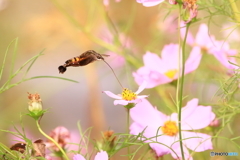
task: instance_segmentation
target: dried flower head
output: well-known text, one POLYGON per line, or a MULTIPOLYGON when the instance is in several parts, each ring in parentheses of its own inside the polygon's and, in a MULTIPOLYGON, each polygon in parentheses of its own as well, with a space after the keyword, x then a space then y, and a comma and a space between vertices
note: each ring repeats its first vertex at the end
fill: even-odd
MULTIPOLYGON (((106 131, 103 133, 104 144, 105 143, 107 143, 105 144, 109 146, 107 148, 111 148, 110 149, 114 147, 114 144, 117 138, 114 134, 114 131, 110 130, 106 131)), ((105 149, 106 151, 106 147, 105 149)))

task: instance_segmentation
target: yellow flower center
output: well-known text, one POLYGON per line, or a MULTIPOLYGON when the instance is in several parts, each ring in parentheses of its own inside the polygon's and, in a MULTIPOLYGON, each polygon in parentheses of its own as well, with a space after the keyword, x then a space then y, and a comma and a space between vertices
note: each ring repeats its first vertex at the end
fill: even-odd
POLYGON ((175 121, 166 121, 164 125, 161 127, 162 131, 165 135, 171 136, 175 136, 178 132, 178 128, 175 121))
POLYGON ((164 74, 171 79, 173 79, 175 75, 177 72, 176 68, 175 70, 169 70, 169 71, 164 74))
POLYGON ((122 95, 122 99, 128 101, 135 100, 137 97, 137 95, 133 92, 130 90, 126 88, 124 88, 121 95, 122 95))

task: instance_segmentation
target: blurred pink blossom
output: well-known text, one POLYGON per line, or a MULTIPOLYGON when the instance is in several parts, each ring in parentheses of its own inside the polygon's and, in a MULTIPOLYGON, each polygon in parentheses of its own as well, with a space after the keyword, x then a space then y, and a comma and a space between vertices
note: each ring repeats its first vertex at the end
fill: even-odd
POLYGON ((118 99, 114 101, 114 105, 119 105, 117 104, 124 105, 128 105, 130 103, 137 103, 141 101, 143 99, 149 96, 145 95, 137 95, 144 90, 147 84, 145 81, 144 81, 135 93, 130 90, 126 88, 124 88, 121 94, 122 95, 117 95, 109 91, 102 91, 105 93, 110 97, 116 99, 118 99))
MULTIPOLYGON (((108 155, 106 151, 101 151, 99 152, 98 152, 94 159, 95 160, 108 160, 108 155)), ((73 156, 73 160, 86 160, 82 155, 78 154, 77 154, 73 156)))
MULTIPOLYGON (((179 46, 176 44, 169 44, 164 47, 162 51, 161 58, 158 55, 154 53, 148 52, 143 56, 144 66, 137 70, 137 72, 134 72, 133 75, 137 84, 141 84, 144 80, 148 82, 148 84, 145 88, 152 88, 158 85, 168 83, 173 81, 174 80, 178 79, 178 73, 182 71, 178 71, 179 65, 179 46)), ((200 48, 198 47, 194 47, 185 63, 185 74, 187 74, 197 69, 198 66, 200 62, 201 58, 200 48)))
MULTIPOLYGON (((62 126, 58 126, 60 127, 57 127, 53 130, 50 132, 49 136, 55 140, 62 148, 66 148, 66 146, 70 141, 70 134, 69 130, 62 126)), ((48 140, 47 140, 46 144, 46 148, 47 148, 54 151, 58 152, 59 150, 59 149, 52 141, 48 140)))
MULTIPOLYGON (((130 110, 131 117, 134 121, 130 127, 130 134, 137 135, 142 132, 145 137, 150 139, 144 142, 150 143, 150 147, 156 152, 157 156, 162 156, 166 154, 170 154, 176 159, 181 156, 180 146, 179 142, 178 123, 178 114, 174 113, 169 116, 166 115, 157 110, 157 108, 152 106, 146 99, 142 99, 142 103, 136 104, 136 106, 130 110), (159 143, 154 143, 155 140, 159 143), (176 154, 173 152, 175 150, 176 154), (176 153, 178 156, 177 158, 176 153)), ((201 152, 212 148, 211 136, 203 133, 194 132, 190 132, 186 130, 196 130, 204 128, 208 126, 214 119, 215 115, 212 111, 212 106, 204 106, 198 105, 198 99, 193 99, 187 103, 187 104, 182 110, 182 122, 181 120, 182 131, 183 143, 184 154, 186 159, 193 159, 189 153, 188 148, 196 152, 201 152)))
POLYGON ((229 44, 227 42, 221 41, 215 41, 215 47, 214 47, 210 50, 209 51, 210 54, 213 54, 218 61, 227 68, 230 69, 235 69, 239 68, 235 65, 228 63, 231 62, 235 64, 237 64, 236 60, 234 56, 236 56, 238 51, 236 50, 230 49, 229 44))
POLYGON ((119 68, 124 66, 125 62, 125 58, 122 56, 110 51, 106 52, 103 54, 110 55, 109 57, 105 59, 110 65, 112 68, 119 68))
MULTIPOLYGON (((228 61, 235 63, 236 63, 236 61, 234 57, 237 53, 237 50, 230 49, 229 44, 225 41, 217 41, 213 35, 209 35, 209 33, 208 28, 206 24, 201 24, 199 28, 197 35, 196 33, 196 38, 194 38, 192 34, 189 32, 186 40, 187 44, 191 45, 192 47, 197 46, 201 47, 202 50, 206 52, 215 56, 217 60, 221 63, 227 68, 231 69, 235 69, 237 68, 236 66, 229 63, 228 61)), ((184 26, 181 30, 181 34, 183 38, 186 31, 185 27, 184 26)))
POLYGON ((222 124, 221 123, 220 119, 217 119, 217 118, 213 120, 209 125, 209 126, 214 127, 218 127, 222 124))
POLYGON ((142 6, 149 7, 154 6, 159 4, 163 2, 165 0, 137 0, 138 3, 142 3, 144 5, 142 6))

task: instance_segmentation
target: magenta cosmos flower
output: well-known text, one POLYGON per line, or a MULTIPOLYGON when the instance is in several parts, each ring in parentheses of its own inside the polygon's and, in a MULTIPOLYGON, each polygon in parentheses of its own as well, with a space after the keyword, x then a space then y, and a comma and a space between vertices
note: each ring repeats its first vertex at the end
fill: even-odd
MULTIPOLYGON (((106 151, 101 151, 99 152, 98 152, 94 159, 95 160, 108 160, 108 155, 106 151)), ((73 160, 86 160, 82 155, 78 154, 77 154, 73 156, 73 160)))
MULTIPOLYGON (((213 35, 209 35, 209 33, 208 26, 205 24, 201 24, 195 38, 193 36, 189 31, 186 42, 191 46, 194 47, 194 46, 198 46, 205 52, 214 55, 217 60, 223 65, 227 68, 231 69, 235 69, 237 68, 236 66, 229 63, 228 61, 235 63, 236 63, 236 61, 234 57, 237 53, 237 50, 234 50, 230 49, 229 44, 225 41, 217 41, 213 35)), ((184 26, 181 30, 181 34, 183 38, 185 33, 185 28, 184 26)))
POLYGON ((146 95, 140 95, 142 96, 138 95, 138 94, 144 90, 147 84, 145 81, 144 81, 135 93, 130 90, 126 88, 125 87, 120 95, 117 95, 109 91, 104 91, 108 96, 115 99, 118 99, 114 101, 114 105, 119 105, 117 104, 124 105, 128 105, 130 103, 136 103, 140 102, 143 98, 149 97, 146 95))
MULTIPOLYGON (((174 80, 178 79, 179 71, 181 74, 181 69, 180 71, 178 70, 179 66, 179 46, 176 44, 169 44, 164 47, 162 51, 161 58, 156 54, 154 53, 148 52, 143 56, 144 66, 137 70, 137 72, 134 72, 133 75, 137 84, 141 84, 144 80, 148 82, 148 84, 145 88, 152 88, 156 86, 161 84, 165 84, 173 81, 174 80)), ((185 74, 187 74, 195 70, 199 65, 202 56, 199 47, 194 47, 185 63, 185 74)))
MULTIPOLYGON (((154 107, 145 99, 140 103, 135 106, 135 107, 130 110, 131 117, 134 121, 130 127, 130 133, 136 135, 142 132, 144 136, 152 139, 145 142, 150 143, 150 147, 156 152, 157 156, 162 156, 166 154, 171 154, 175 159, 181 156, 180 145, 178 141, 179 139, 178 134, 178 119, 177 121, 178 114, 174 113, 168 116, 160 112, 154 107)), ((189 130, 196 130, 204 128, 208 126, 214 119, 215 115, 212 111, 211 106, 202 106, 198 105, 198 99, 193 99, 187 103, 187 104, 182 110, 182 123, 181 121, 182 131, 183 142, 184 154, 186 159, 193 159, 189 153, 188 148, 196 152, 201 152, 212 148, 211 136, 206 134, 195 132, 189 132, 189 130)))

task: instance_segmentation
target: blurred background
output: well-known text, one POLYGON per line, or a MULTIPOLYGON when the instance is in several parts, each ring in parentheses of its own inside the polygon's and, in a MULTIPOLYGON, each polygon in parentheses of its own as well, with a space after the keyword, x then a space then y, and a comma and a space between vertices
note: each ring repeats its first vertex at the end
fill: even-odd
MULTIPOLYGON (((177 14, 173 11, 168 15, 169 9, 164 4, 148 8, 141 5, 134 0, 122 0, 118 2, 111 0, 108 6, 103 5, 103 0, 94 0, 90 1, 82 0, 24 0, 20 1, 12 0, 0 0, 0 29, 1 33, 0 40, 0 60, 1 64, 8 46, 14 39, 18 38, 16 61, 14 68, 14 72, 22 66, 27 60, 43 51, 43 55, 38 58, 27 75, 27 78, 38 76, 56 76, 75 80, 79 83, 53 78, 42 78, 26 81, 3 92, 0 97, 0 129, 13 130, 13 125, 20 127, 22 122, 29 138, 34 140, 43 137, 37 130, 34 120, 27 116, 23 117, 21 122, 20 115, 27 113, 28 101, 27 92, 40 94, 44 109, 50 109, 42 118, 41 123, 43 130, 48 133, 57 126, 64 126, 73 133, 77 133, 77 121, 81 122, 83 130, 93 126, 92 137, 97 139, 101 137, 101 132, 110 129, 123 134, 126 130, 126 112, 123 106, 113 106, 113 100, 101 92, 106 90, 121 94, 121 88, 110 69, 105 63, 99 61, 84 67, 69 67, 64 74, 59 74, 58 66, 63 65, 66 60, 79 55, 86 50, 94 50, 99 53, 111 55, 105 59, 112 67, 123 85, 135 92, 138 88, 131 74, 143 65, 142 56, 148 51, 160 54, 164 45, 178 42, 177 23, 177 14)), ((202 104, 218 106, 219 97, 216 93, 220 87, 221 82, 229 78, 224 67, 214 58, 210 56, 204 59, 197 74, 186 80, 186 93, 191 98, 199 98, 202 104), (196 83, 189 83, 197 79, 196 83)), ((237 29, 229 36, 230 30, 224 31, 223 29, 231 26, 230 20, 226 22, 221 17, 213 19, 215 24, 211 24, 210 33, 223 40, 227 37, 232 49, 239 49, 239 33, 237 29)), ((165 90, 163 94, 156 89, 145 89, 141 94, 148 94, 153 105, 161 107, 163 95, 171 101, 170 94, 175 95, 175 88, 167 84, 158 87, 165 90)), ((14 45, 10 45, 2 78, 0 82, 1 86, 9 79, 14 50, 14 45)), ((239 115, 231 119, 232 133, 227 130, 223 132, 224 136, 236 137, 240 131, 238 123, 239 115)), ((8 133, 0 132, 0 141, 7 145, 13 144, 13 139, 8 133)), ((208 23, 208 18, 193 25, 191 31, 194 35, 197 31, 200 23, 208 23)), ((24 70, 13 79, 12 83, 19 82, 24 74, 24 70)), ((167 114, 171 113, 167 107, 162 107, 161 110, 167 114)), ((198 17, 204 17, 208 13, 200 12, 198 17)))

